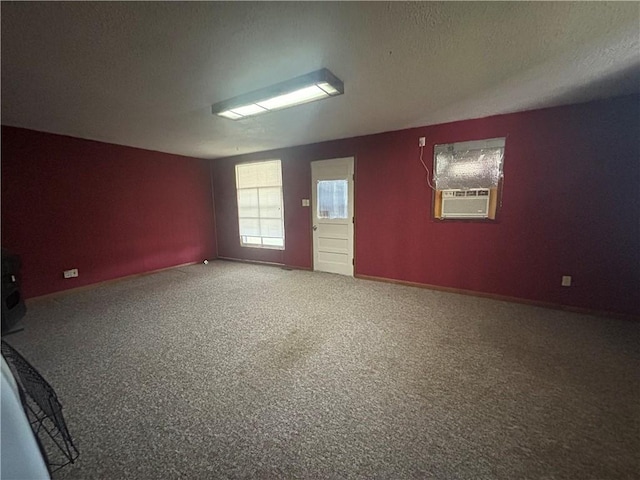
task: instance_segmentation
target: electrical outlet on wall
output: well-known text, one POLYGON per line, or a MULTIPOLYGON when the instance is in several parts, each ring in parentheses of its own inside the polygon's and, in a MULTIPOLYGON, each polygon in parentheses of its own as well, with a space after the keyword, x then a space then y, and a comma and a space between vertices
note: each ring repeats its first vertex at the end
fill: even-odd
POLYGON ((562 277, 561 285, 564 287, 570 287, 572 283, 572 277, 570 276, 565 276, 567 275, 563 276, 562 277))
POLYGON ((79 273, 78 274, 78 269, 71 269, 69 270, 65 270, 63 273, 63 275, 65 279, 78 277, 79 273))
POLYGON ((420 137, 419 140, 419 147, 424 147, 426 144, 426 137, 420 137))

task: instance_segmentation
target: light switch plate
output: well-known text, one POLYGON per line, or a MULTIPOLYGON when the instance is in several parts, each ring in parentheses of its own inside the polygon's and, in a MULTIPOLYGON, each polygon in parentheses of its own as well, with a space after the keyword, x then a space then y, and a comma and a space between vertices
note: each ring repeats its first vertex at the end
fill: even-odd
POLYGON ((302 199, 302 206, 305 207, 309 207, 310 205, 310 200, 308 199, 302 199))
POLYGON ((572 282, 572 277, 570 276, 562 276, 562 280, 561 284, 563 287, 567 287, 571 286, 572 282))

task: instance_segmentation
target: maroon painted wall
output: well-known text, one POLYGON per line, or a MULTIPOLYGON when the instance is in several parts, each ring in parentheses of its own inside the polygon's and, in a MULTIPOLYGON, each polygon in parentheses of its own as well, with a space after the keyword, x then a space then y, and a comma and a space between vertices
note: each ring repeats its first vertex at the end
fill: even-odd
POLYGON ((20 254, 23 264, 22 272, 23 294, 27 298, 125 276, 210 258, 215 255, 215 236, 209 167, 207 161, 157 152, 2 126, 2 246, 20 254), (63 279, 63 269, 79 268, 79 278, 63 279))
POLYGON ((301 205, 301 198, 310 198, 310 161, 352 155, 356 157, 356 260, 355 273, 598 310, 640 314, 640 153, 638 135, 640 128, 640 96, 628 96, 609 100, 484 118, 323 143, 212 161, 219 256, 275 262, 302 268, 312 268, 310 209, 301 205), (430 218, 432 195, 425 183, 417 145, 419 136, 427 136, 425 158, 431 167, 434 144, 507 136, 502 207, 495 223, 439 222, 430 218), (234 171, 236 162, 280 157, 283 162, 286 249, 282 251, 248 248, 239 246, 234 171), (560 287, 561 275, 573 275, 574 287, 560 287))

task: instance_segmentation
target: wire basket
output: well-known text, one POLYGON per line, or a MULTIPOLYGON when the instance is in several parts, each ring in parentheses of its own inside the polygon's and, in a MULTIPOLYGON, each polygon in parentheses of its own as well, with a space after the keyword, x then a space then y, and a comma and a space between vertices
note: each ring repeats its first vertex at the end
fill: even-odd
POLYGON ((23 356, 2 339, 1 346, 1 351, 16 380, 24 408, 33 430, 36 435, 49 470, 52 473, 77 459, 79 453, 71 437, 62 413, 62 407, 53 388, 31 364, 25 360, 23 356))

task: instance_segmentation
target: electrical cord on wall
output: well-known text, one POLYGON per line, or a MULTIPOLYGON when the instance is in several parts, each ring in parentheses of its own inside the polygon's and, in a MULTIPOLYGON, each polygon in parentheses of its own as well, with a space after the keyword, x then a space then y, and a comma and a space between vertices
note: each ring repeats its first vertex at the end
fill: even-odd
POLYGON ((420 160, 422 164, 426 171, 426 180, 428 185, 432 190, 436 191, 435 187, 431 184, 430 179, 430 172, 428 168, 423 159, 423 154, 424 146, 420 146, 420 160))

